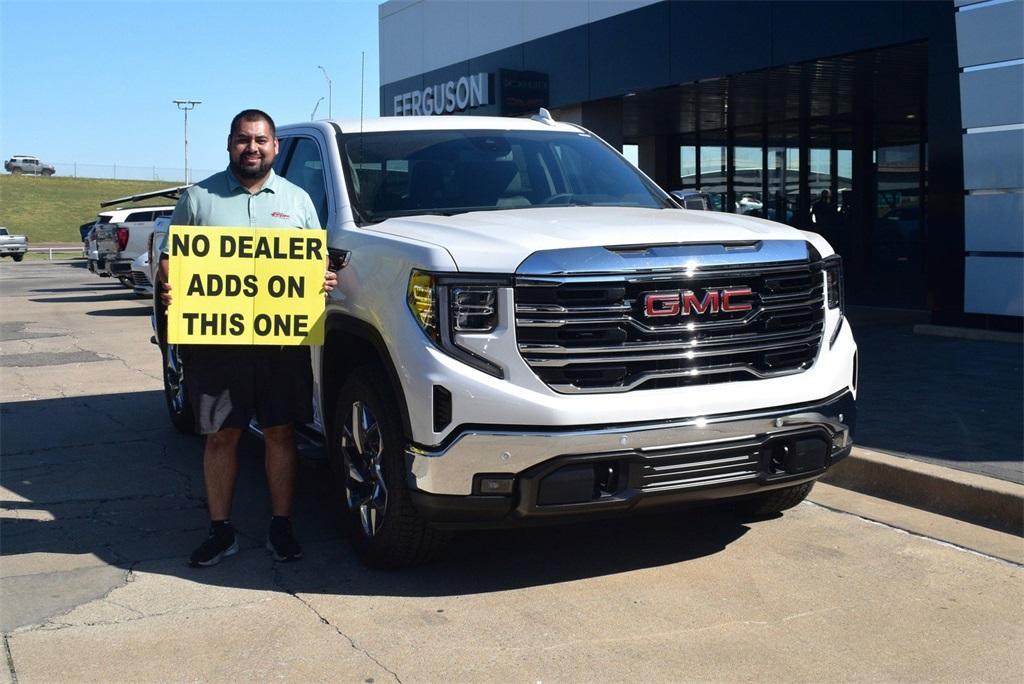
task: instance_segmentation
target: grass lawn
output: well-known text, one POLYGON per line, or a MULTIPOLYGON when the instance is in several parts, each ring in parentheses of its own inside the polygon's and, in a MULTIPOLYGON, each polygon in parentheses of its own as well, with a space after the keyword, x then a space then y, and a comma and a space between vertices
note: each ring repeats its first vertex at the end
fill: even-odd
MULTIPOLYGON (((48 243, 80 243, 79 225, 94 218, 100 210, 99 202, 174 186, 175 182, 161 181, 138 181, 14 175, 0 175, 0 226, 6 226, 12 234, 23 234, 28 236, 30 247, 48 243)), ((145 201, 139 205, 171 205, 174 201, 163 199, 145 201)))

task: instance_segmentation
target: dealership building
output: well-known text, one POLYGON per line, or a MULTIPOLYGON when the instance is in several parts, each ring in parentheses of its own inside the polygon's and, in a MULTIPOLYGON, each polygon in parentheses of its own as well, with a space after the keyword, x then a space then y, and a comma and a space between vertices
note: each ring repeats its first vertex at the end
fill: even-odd
POLYGON ((715 210, 751 214, 823 233, 845 259, 848 299, 855 304, 930 311, 933 323, 1020 331, 1024 299, 1024 0, 733 2, 582 0, 391 0, 380 5, 380 111, 385 116, 432 115, 528 116, 545 106, 555 119, 579 123, 621 150, 665 190, 703 190, 715 210))

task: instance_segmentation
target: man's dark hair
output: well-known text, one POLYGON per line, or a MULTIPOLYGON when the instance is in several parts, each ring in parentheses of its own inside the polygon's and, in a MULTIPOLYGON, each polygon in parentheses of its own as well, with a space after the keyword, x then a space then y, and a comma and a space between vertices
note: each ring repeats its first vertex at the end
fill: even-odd
POLYGON ((233 136, 241 121, 256 121, 265 120, 269 127, 272 135, 276 138, 276 126, 272 118, 266 113, 257 109, 247 109, 240 112, 232 119, 230 128, 229 135, 233 136))

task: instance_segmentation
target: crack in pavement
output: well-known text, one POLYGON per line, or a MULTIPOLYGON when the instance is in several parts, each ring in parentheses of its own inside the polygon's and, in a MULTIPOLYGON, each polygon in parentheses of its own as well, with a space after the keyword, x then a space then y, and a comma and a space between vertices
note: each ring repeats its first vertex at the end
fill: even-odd
POLYGON ((346 640, 352 649, 363 655, 392 676, 398 684, 403 684, 397 673, 389 668, 368 651, 357 644, 354 639, 345 633, 317 610, 313 605, 286 586, 280 574, 279 564, 275 562, 273 572, 273 582, 275 586, 297 600, 317 617, 321 623, 330 627, 335 630, 337 634, 346 640))
MULTIPOLYGON (((112 587, 100 597, 72 606, 65 610, 48 617, 42 622, 34 625, 19 627, 9 634, 15 635, 40 631, 52 631, 77 626, 53 621, 66 616, 83 605, 98 602, 107 602, 111 594, 134 580, 134 568, 139 562, 134 560, 125 571, 120 583, 112 587)), ((5 633, 4 638, 5 645, 8 649, 9 664, 13 672, 13 659, 10 653, 8 642, 9 633, 5 633)))
MULTIPOLYGON (((103 597, 89 603, 101 602, 120 607, 138 614, 138 617, 131 617, 122 619, 89 621, 77 624, 53 621, 54 617, 40 624, 19 628, 10 634, 14 636, 36 632, 55 632, 67 629, 127 624, 166 616, 197 612, 206 612, 225 609, 230 609, 254 605, 271 601, 274 597, 267 597, 258 599, 220 605, 191 607, 186 609, 172 609, 150 614, 144 614, 137 610, 103 597)), ((74 608, 66 612, 57 617, 63 617, 69 614, 74 608)), ((122 588, 119 586, 110 591, 122 588)))
POLYGON ((15 667, 12 653, 10 647, 7 633, 3 633, 3 642, 6 658, 9 673, 11 678, 12 684, 18 684, 18 679, 15 667))

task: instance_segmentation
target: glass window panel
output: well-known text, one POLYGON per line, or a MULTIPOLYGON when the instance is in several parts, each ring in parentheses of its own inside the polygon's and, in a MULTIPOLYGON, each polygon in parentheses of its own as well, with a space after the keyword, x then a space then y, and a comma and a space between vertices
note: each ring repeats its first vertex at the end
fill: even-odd
POLYGON ((762 147, 734 147, 734 184, 736 200, 735 212, 755 216, 763 216, 764 212, 762 192, 763 166, 762 147))
POLYGON ((701 185, 700 189, 708 194, 712 205, 712 209, 720 211, 726 211, 726 194, 727 190, 726 179, 726 170, 727 156, 725 147, 715 146, 701 146, 700 151, 700 177, 701 185))
POLYGON ((809 186, 811 197, 811 215, 812 229, 829 239, 836 223, 837 215, 837 209, 836 198, 832 196, 831 187, 832 183, 831 162, 831 153, 830 149, 810 148, 809 153, 810 158, 809 181, 809 186))
POLYGON ((680 146, 680 187, 684 189, 691 189, 696 188, 697 169, 696 164, 696 146, 680 146))
POLYGON ((639 168, 639 146, 635 144, 624 144, 622 147, 622 153, 625 158, 636 167, 639 168))
POLYGON ((773 147, 768 149, 768 187, 769 195, 765 212, 766 218, 788 224, 793 226, 794 211, 799 199, 799 149, 793 148, 773 147))

